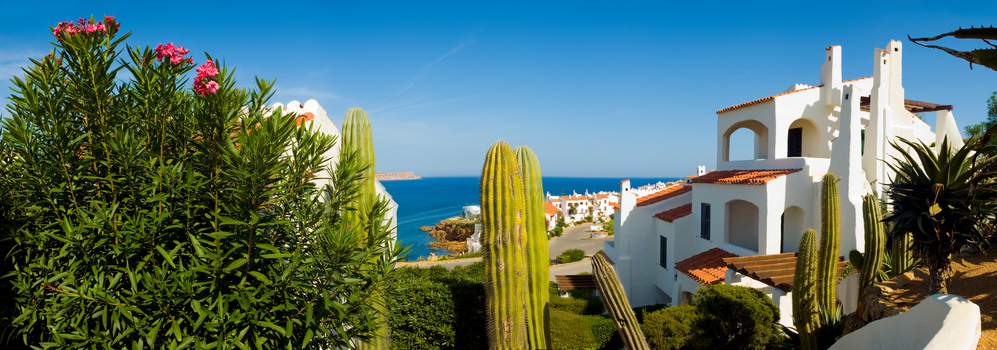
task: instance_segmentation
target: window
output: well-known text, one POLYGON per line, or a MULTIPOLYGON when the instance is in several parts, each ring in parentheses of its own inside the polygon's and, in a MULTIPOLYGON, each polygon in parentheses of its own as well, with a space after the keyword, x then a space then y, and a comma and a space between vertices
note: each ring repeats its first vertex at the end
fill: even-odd
POLYGON ((712 239, 711 238, 710 231, 710 204, 706 203, 701 203, 701 238, 708 240, 712 239))
POLYGON ((660 236, 660 246, 659 265, 666 269, 668 268, 667 261, 667 238, 663 236, 660 236))
POLYGON ((802 142, 803 128, 790 128, 788 134, 788 152, 787 157, 802 157, 802 142))

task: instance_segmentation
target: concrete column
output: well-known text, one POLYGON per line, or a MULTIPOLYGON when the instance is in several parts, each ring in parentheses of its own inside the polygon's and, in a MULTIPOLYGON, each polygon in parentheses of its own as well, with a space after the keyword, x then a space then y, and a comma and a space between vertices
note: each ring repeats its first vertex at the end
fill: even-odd
POLYGON ((838 181, 840 203, 841 225, 841 253, 845 254, 853 249, 861 249, 864 245, 864 232, 861 209, 863 190, 866 178, 862 171, 862 165, 860 153, 861 142, 860 137, 861 128, 860 121, 860 90, 852 85, 847 85, 843 90, 843 100, 839 122, 839 137, 833 141, 832 154, 829 171, 841 179, 838 181))

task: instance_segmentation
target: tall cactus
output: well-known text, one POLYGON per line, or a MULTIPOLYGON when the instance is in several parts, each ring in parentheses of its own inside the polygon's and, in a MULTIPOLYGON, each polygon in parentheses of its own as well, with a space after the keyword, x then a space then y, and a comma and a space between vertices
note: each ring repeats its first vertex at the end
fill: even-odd
POLYGON ((832 313, 836 307, 837 268, 839 259, 840 247, 840 216, 837 177, 829 172, 823 176, 822 182, 821 205, 821 233, 817 275, 818 283, 817 295, 819 308, 832 313))
POLYGON ((343 123, 341 151, 351 150, 359 152, 360 159, 364 162, 369 165, 367 169, 363 174, 364 182, 361 186, 361 190, 358 208, 366 208, 375 197, 376 191, 374 182, 375 176, 375 156, 372 141, 372 133, 370 123, 365 111, 360 108, 352 108, 347 113, 343 123))
POLYGON ((865 288, 875 283, 884 262, 886 234, 885 233, 885 226, 882 220, 881 204, 875 194, 868 194, 863 199, 863 214, 865 233, 865 251, 861 268, 859 288, 860 295, 865 288))
POLYGON ((651 350, 630 305, 627 300, 625 292, 615 271, 602 254, 596 254, 592 259, 592 267, 593 273, 601 299, 618 330, 621 338, 626 348, 632 350, 651 350))
POLYGON ((899 237, 895 237, 891 245, 891 268, 889 276, 891 278, 898 276, 907 270, 913 263, 913 256, 911 250, 913 242, 912 233, 908 232, 899 237))
POLYGON ((523 176, 526 208, 526 244, 527 248, 526 263, 529 271, 528 280, 528 316, 527 320, 528 332, 528 344, 531 349, 552 349, 549 333, 549 264, 549 254, 544 211, 544 193, 539 162, 534 152, 528 146, 519 146, 515 150, 519 166, 523 176))
MULTIPOLYGON (((354 203, 354 207, 361 213, 366 212, 377 198, 375 182, 375 158, 372 139, 372 133, 370 123, 365 111, 360 108, 352 108, 347 113, 343 123, 341 152, 346 151, 358 151, 360 159, 369 166, 364 173, 359 195, 354 203)), ((358 345, 359 349, 377 350, 390 348, 390 332, 387 323, 384 295, 375 294, 372 298, 371 302, 377 311, 377 322, 381 324, 371 339, 358 345)), ((363 221, 364 214, 350 214, 363 221)))
POLYGON ((527 272, 525 264, 527 230, 523 220, 526 216, 522 177, 515 154, 509 144, 499 141, 492 146, 487 153, 481 179, 482 248, 485 273, 487 324, 490 349, 525 349, 527 342, 526 312, 527 272))
POLYGON ((799 335, 802 350, 817 350, 817 333, 819 326, 819 313, 817 295, 818 244, 816 231, 808 228, 803 235, 799 249, 792 291, 793 322, 799 335))

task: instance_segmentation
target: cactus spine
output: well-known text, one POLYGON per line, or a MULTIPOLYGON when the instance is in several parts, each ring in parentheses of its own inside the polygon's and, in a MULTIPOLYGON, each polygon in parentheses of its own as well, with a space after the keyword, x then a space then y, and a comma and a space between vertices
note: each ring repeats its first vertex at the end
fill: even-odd
POLYGON ((523 221, 526 215, 522 178, 516 157, 511 147, 507 143, 500 141, 491 146, 487 154, 480 183, 481 188, 482 244, 485 278, 487 322, 490 349, 526 349, 526 307, 527 273, 525 263, 526 228, 523 221))
POLYGON ((515 151, 523 177, 525 197, 526 257, 526 263, 529 271, 527 292, 528 306, 527 328, 528 344, 530 349, 552 349, 549 333, 549 254, 544 211, 544 195, 539 162, 534 152, 528 146, 518 146, 515 151))
POLYGON ((625 292, 615 271, 602 254, 596 254, 592 259, 592 267, 593 273, 601 299, 617 328, 620 336, 626 348, 632 350, 651 350, 631 308, 627 300, 625 292))
POLYGON ((865 252, 861 266, 861 271, 859 287, 860 294, 867 287, 875 283, 884 262, 886 236, 884 223, 882 221, 882 215, 880 203, 875 194, 868 194, 863 199, 863 214, 865 233, 865 252))
POLYGON ((891 245, 891 263, 892 263, 889 277, 892 278, 897 276, 908 270, 913 263, 913 258, 911 250, 913 242, 912 234, 908 232, 898 237, 895 237, 891 245))
MULTIPOLYGON (((372 133, 370 123, 365 111, 360 108, 352 108, 347 113, 343 123, 341 151, 358 151, 359 158, 368 166, 363 175, 363 181, 361 185, 359 195, 355 202, 355 207, 361 214, 350 214, 360 220, 365 220, 366 213, 377 197, 375 185, 375 157, 372 142, 372 133)), ((390 349, 390 331, 387 324, 384 296, 375 294, 371 301, 377 311, 377 322, 382 325, 376 330, 372 338, 357 345, 359 349, 390 349)))
POLYGON ((840 246, 840 215, 837 177, 829 172, 823 176, 821 198, 821 233, 817 275, 818 283, 817 296, 819 309, 831 312, 836 308, 837 265, 839 260, 840 246))
POLYGON ((799 249, 792 292, 793 323, 798 332, 802 350, 817 350, 817 345, 816 333, 819 326, 819 314, 817 296, 817 288, 818 246, 816 230, 808 229, 803 235, 799 249))

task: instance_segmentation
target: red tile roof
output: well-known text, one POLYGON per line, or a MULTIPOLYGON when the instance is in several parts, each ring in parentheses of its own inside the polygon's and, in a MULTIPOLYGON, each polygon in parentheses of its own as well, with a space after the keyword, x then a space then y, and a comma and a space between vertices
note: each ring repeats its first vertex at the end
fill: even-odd
POLYGON ((315 116, 314 114, 310 112, 306 112, 306 113, 301 114, 297 117, 296 122, 298 127, 299 126, 304 122, 313 120, 315 116))
POLYGON ((620 184, 624 184, 622 183, 629 181, 629 179, 625 179, 625 180, 620 181, 620 184))
POLYGON ((551 198, 550 201, 553 202, 560 202, 560 199, 558 198, 551 198))
POLYGON ((656 192, 637 198, 636 203, 636 207, 646 206, 652 204, 687 193, 692 191, 692 186, 681 184, 670 186, 656 192))
POLYGON ((704 285, 709 285, 721 283, 725 280, 725 274, 728 267, 723 258, 738 257, 738 255, 728 252, 719 248, 713 248, 704 252, 692 256, 675 264, 676 269, 696 281, 704 285))
POLYGON ((616 210, 620 210, 620 208, 619 203, 615 202, 610 202, 609 205, 616 210))
POLYGON ((714 171, 690 180, 691 183, 735 184, 742 185, 762 185, 769 181, 782 176, 803 170, 800 168, 794 169, 755 170, 732 170, 714 171))
MULTIPOLYGON (((798 92, 803 91, 814 89, 822 87, 824 85, 820 85, 812 87, 789 91, 774 95, 751 101, 743 103, 722 109, 717 111, 716 113, 719 114, 742 108, 771 100, 777 97, 786 95, 798 92)), ((853 82, 865 79, 870 79, 873 77, 866 77, 864 78, 855 79, 843 81, 841 82, 843 83, 853 82)))
POLYGON ((563 196, 562 198, 569 201, 576 200, 587 200, 591 198, 583 195, 579 195, 577 196, 563 196))
POLYGON ((678 207, 655 214, 654 217, 667 222, 672 222, 677 219, 688 215, 692 213, 692 204, 690 203, 678 207))
POLYGON ((544 206, 545 214, 552 215, 554 215, 560 212, 560 210, 550 202, 545 202, 544 206))
MULTIPOLYGON (((796 263, 797 257, 797 253, 784 253, 782 254, 776 254, 742 257, 729 257, 723 259, 728 268, 732 268, 739 273, 766 284, 780 289, 786 292, 792 291, 796 263)), ((844 273, 845 266, 849 262, 843 261, 843 257, 839 257, 837 272, 838 275, 844 273)), ((849 273, 856 273, 855 269, 849 273)))

